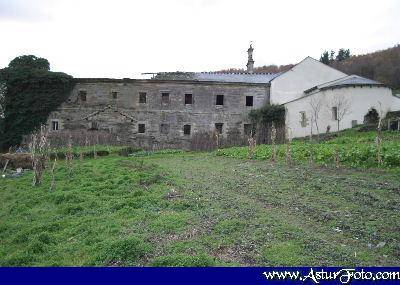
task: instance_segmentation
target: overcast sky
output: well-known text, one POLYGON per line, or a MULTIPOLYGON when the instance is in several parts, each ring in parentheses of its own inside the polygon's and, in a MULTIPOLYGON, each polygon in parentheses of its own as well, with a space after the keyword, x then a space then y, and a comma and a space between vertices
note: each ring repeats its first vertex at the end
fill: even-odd
POLYGON ((53 71, 62 71, 77 77, 131 77, 140 72, 173 71, 211 71, 220 69, 245 67, 247 61, 246 52, 250 41, 254 42, 254 55, 255 65, 296 63, 308 55, 317 59, 324 50, 349 48, 353 54, 360 54, 390 47, 400 43, 400 1, 394 0, 335 1, 313 0, 292 1, 286 0, 144 0, 140 1, 108 0, 0 0, 0 68, 5 67, 14 57, 25 54, 32 54, 49 59, 53 71))

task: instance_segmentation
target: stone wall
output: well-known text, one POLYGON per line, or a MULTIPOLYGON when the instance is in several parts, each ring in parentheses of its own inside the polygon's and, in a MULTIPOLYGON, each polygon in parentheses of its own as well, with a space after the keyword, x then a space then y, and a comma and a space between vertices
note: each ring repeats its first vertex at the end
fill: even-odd
POLYGON ((52 121, 58 121, 59 129, 93 129, 106 130, 117 134, 121 144, 132 145, 149 149, 154 148, 188 148, 191 137, 196 131, 213 131, 216 123, 223 123, 222 137, 227 137, 230 133, 243 135, 244 125, 249 123, 248 112, 253 108, 257 108, 269 102, 269 84, 224 83, 183 81, 175 81, 118 79, 77 79, 77 83, 67 101, 62 104, 59 109, 51 114, 48 121, 50 130, 53 126, 52 121), (224 102, 222 106, 216 105, 216 95, 224 95, 224 102), (192 104, 185 104, 185 94, 192 94, 192 104), (253 106, 246 106, 246 96, 253 96, 253 106), (146 93, 146 103, 140 103, 140 93, 146 93), (163 93, 169 94, 169 102, 162 102, 163 93), (184 134, 184 125, 190 125, 190 134, 184 134), (144 133, 139 133, 139 124, 145 124, 144 133))

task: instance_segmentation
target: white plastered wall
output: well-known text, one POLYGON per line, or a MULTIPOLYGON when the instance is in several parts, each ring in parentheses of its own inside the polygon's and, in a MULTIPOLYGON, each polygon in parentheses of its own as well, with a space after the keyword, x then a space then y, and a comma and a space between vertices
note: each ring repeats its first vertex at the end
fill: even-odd
POLYGON ((270 96, 272 104, 282 104, 297 99, 304 95, 302 92, 317 85, 345 77, 347 75, 312 58, 308 57, 296 65, 290 70, 277 77, 271 81, 270 96))
POLYGON ((311 99, 315 102, 321 101, 321 107, 318 120, 319 133, 325 133, 329 124, 331 133, 337 131, 337 121, 333 119, 332 108, 335 102, 336 98, 344 98, 348 101, 349 109, 348 113, 344 116, 340 123, 340 130, 347 129, 352 127, 352 121, 356 120, 358 124, 363 123, 364 117, 370 109, 375 108, 379 112, 395 111, 400 110, 400 99, 392 95, 391 89, 384 87, 372 87, 367 86, 363 87, 347 87, 320 91, 297 100, 284 104, 287 110, 286 119, 286 124, 289 128, 291 137, 302 137, 309 136, 311 132, 315 135, 317 132, 315 123, 312 123, 312 109, 310 103, 311 99), (301 111, 306 112, 307 122, 306 126, 302 128, 301 121, 301 111))

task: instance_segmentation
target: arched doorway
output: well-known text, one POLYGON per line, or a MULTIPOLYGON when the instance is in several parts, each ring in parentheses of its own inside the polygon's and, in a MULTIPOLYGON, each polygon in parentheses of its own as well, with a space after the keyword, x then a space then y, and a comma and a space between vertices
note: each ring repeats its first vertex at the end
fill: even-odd
POLYGON ((369 125, 377 125, 379 121, 379 114, 375 108, 371 108, 368 112, 364 117, 364 124, 369 125))

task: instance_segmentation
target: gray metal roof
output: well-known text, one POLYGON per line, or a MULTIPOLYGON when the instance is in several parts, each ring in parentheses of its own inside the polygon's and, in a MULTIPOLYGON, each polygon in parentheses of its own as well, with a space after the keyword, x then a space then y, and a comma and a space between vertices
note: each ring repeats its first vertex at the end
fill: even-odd
POLYGON ((268 83, 274 78, 281 74, 276 72, 275 74, 269 73, 252 73, 254 74, 246 73, 226 73, 204 72, 199 73, 189 72, 169 72, 165 73, 159 73, 152 78, 154 80, 181 80, 200 81, 205 82, 209 81, 214 82, 242 83, 268 83))
POLYGON ((309 93, 315 90, 323 90, 333 88, 337 88, 349 86, 369 86, 373 85, 378 86, 385 86, 382 83, 366 78, 356 75, 350 75, 342 78, 324 83, 313 87, 309 89, 304 91, 304 93, 309 93))

